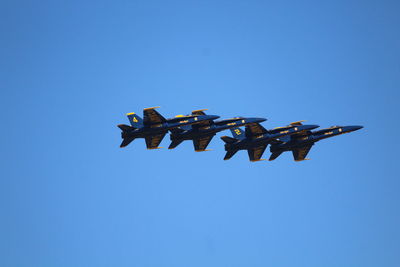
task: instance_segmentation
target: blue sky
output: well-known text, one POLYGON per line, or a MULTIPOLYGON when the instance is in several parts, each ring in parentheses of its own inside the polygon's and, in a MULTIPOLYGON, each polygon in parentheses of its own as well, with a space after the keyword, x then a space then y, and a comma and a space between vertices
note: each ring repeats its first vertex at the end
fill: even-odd
MULTIPOLYGON (((0 218, 0 266, 172 266, 387 266, 400 266, 400 233, 398 155, 398 108, 400 81, 400 3, 394 1, 163 1, 2 1, 0 11, 0 84, 2 131, 0 218), (265 128, 271 128, 302 119, 325 128, 334 125, 365 125, 360 131, 319 142, 309 154, 310 161, 294 162, 290 154, 285 154, 273 162, 250 163, 242 150, 229 161, 223 161, 223 143, 218 137, 231 134, 227 131, 212 140, 210 152, 195 153, 189 141, 174 150, 146 150, 143 139, 135 141, 125 149, 119 149, 120 133, 117 124, 128 123, 125 112, 138 112, 150 106, 162 106, 158 111, 167 117, 189 113, 192 109, 208 108, 210 114, 218 114, 223 118, 241 115, 266 117, 265 128)), ((161 146, 167 147, 170 139, 166 137, 161 146)))

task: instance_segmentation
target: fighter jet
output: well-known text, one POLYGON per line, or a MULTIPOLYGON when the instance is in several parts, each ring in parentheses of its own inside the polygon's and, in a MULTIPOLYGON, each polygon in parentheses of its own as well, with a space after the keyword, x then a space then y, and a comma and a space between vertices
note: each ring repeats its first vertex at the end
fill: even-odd
POLYGON ((130 122, 131 126, 123 124, 117 125, 122 131, 121 135, 123 140, 120 146, 121 148, 126 146, 132 142, 135 138, 145 138, 147 149, 157 149, 162 140, 169 130, 182 126, 194 124, 216 119, 220 116, 212 115, 188 115, 186 116, 180 115, 174 118, 166 119, 155 110, 157 107, 143 109, 143 115, 144 119, 140 118, 136 113, 128 113, 127 116, 130 122))
POLYGON ((293 155, 295 161, 300 161, 307 160, 306 157, 313 145, 320 140, 343 134, 352 132, 363 128, 363 126, 332 126, 332 127, 312 132, 310 131, 306 131, 296 134, 290 136, 286 139, 280 139, 276 142, 270 146, 271 155, 269 159, 271 161, 275 159, 282 153, 286 151, 292 151, 293 155))
POLYGON ((264 127, 257 123, 253 123, 246 125, 245 132, 244 132, 239 128, 234 128, 230 130, 235 138, 230 137, 226 136, 220 137, 225 143, 225 149, 227 152, 223 160, 229 160, 237 151, 242 150, 247 150, 250 161, 255 162, 255 161, 266 160, 261 158, 267 146, 275 142, 277 138, 314 129, 320 126, 316 125, 304 125, 298 124, 301 122, 294 122, 287 126, 277 128, 270 130, 266 130, 264 127))
MULTIPOLYGON (((245 125, 249 123, 256 123, 265 121, 267 119, 261 118, 250 118, 236 117, 234 118, 221 120, 219 121, 207 120, 193 125, 176 128, 170 130, 171 132, 170 138, 172 142, 169 147, 169 149, 173 149, 185 140, 192 140, 196 152, 207 151, 206 149, 208 145, 217 132, 236 127, 245 125)), ((198 115, 205 116, 204 110, 196 110, 192 111, 192 115, 198 115)))

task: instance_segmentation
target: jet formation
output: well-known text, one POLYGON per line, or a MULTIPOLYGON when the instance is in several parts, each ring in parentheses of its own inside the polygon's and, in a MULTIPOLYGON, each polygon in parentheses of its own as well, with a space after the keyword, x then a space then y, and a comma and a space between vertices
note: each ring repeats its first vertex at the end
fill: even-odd
POLYGON ((225 143, 225 148, 226 154, 223 160, 228 160, 240 150, 247 150, 249 159, 251 162, 266 160, 261 158, 268 145, 270 145, 270 161, 274 160, 286 151, 291 151, 295 161, 300 161, 307 160, 306 156, 314 144, 321 140, 346 133, 352 132, 363 128, 363 126, 333 126, 325 129, 315 130, 320 125, 306 125, 301 121, 293 122, 286 126, 276 128, 268 130, 263 127, 260 123, 266 121, 266 118, 250 117, 236 117, 227 119, 219 120, 220 116, 216 115, 208 115, 204 112, 206 109, 192 111, 190 115, 178 115, 172 118, 166 119, 160 113, 156 111, 157 107, 143 109, 143 119, 135 113, 126 114, 131 125, 121 124, 117 125, 121 130, 122 143, 119 147, 125 147, 137 138, 141 138, 145 139, 147 149, 158 149, 161 142, 167 133, 170 132, 170 138, 171 142, 168 148, 173 149, 186 140, 192 140, 195 152, 208 151, 207 148, 213 137, 219 132, 230 129, 233 137, 225 136, 220 137, 225 143), (245 129, 239 128, 245 126, 245 129))

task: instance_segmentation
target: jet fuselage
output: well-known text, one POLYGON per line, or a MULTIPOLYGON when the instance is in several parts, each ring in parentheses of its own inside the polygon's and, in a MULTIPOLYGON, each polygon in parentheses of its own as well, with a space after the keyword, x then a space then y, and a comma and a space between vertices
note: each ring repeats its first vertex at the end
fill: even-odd
POLYGON ((296 149, 311 145, 321 140, 339 135, 352 132, 364 128, 361 126, 337 126, 333 127, 320 130, 314 132, 310 132, 310 134, 299 137, 300 138, 293 139, 281 144, 275 144, 271 145, 270 150, 272 152, 290 151, 296 149))
POLYGON ((235 118, 233 119, 229 119, 218 121, 210 125, 202 127, 196 128, 192 127, 192 128, 180 133, 172 133, 170 137, 172 141, 173 140, 191 140, 196 138, 200 138, 206 136, 214 136, 218 132, 236 127, 239 127, 251 123, 259 123, 267 120, 263 118, 235 118))
POLYGON ((139 128, 132 129, 132 131, 126 132, 122 132, 122 138, 131 137, 139 138, 143 138, 149 135, 153 135, 162 133, 166 133, 168 130, 176 128, 182 126, 190 125, 205 121, 214 120, 219 118, 219 116, 213 115, 196 115, 198 116, 193 116, 181 117, 169 119, 165 122, 161 123, 156 123, 148 125, 144 125, 143 127, 139 128))
POLYGON ((261 134, 257 136, 236 141, 235 143, 229 143, 225 144, 225 150, 244 150, 261 146, 262 145, 267 145, 279 138, 297 133, 303 131, 314 129, 318 127, 318 125, 300 125, 298 126, 292 126, 282 127, 276 130, 274 130, 269 133, 261 134))

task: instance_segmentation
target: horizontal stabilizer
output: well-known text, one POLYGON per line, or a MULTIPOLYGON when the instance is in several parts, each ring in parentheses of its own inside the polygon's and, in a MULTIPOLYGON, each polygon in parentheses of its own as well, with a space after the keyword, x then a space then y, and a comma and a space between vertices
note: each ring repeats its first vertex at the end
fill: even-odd
POLYGON ((124 138, 121 144, 120 145, 121 148, 125 147, 131 143, 135 138, 131 137, 127 137, 129 138, 124 138))
POLYGON ((169 146, 168 149, 173 149, 177 147, 177 146, 183 142, 183 140, 173 140, 169 146))
POLYGON ((236 150, 231 150, 227 151, 226 156, 225 154, 224 160, 228 160, 239 150, 234 149, 236 150))
POLYGON ((129 132, 133 130, 134 129, 136 128, 123 124, 119 124, 119 125, 116 126, 118 127, 124 132, 129 132))
POLYGON ((237 139, 227 136, 222 136, 221 138, 224 142, 229 144, 233 143, 237 141, 237 139))
POLYGON ((273 152, 270 157, 269 160, 269 161, 273 161, 274 160, 281 155, 283 151, 279 151, 281 152, 273 152))

